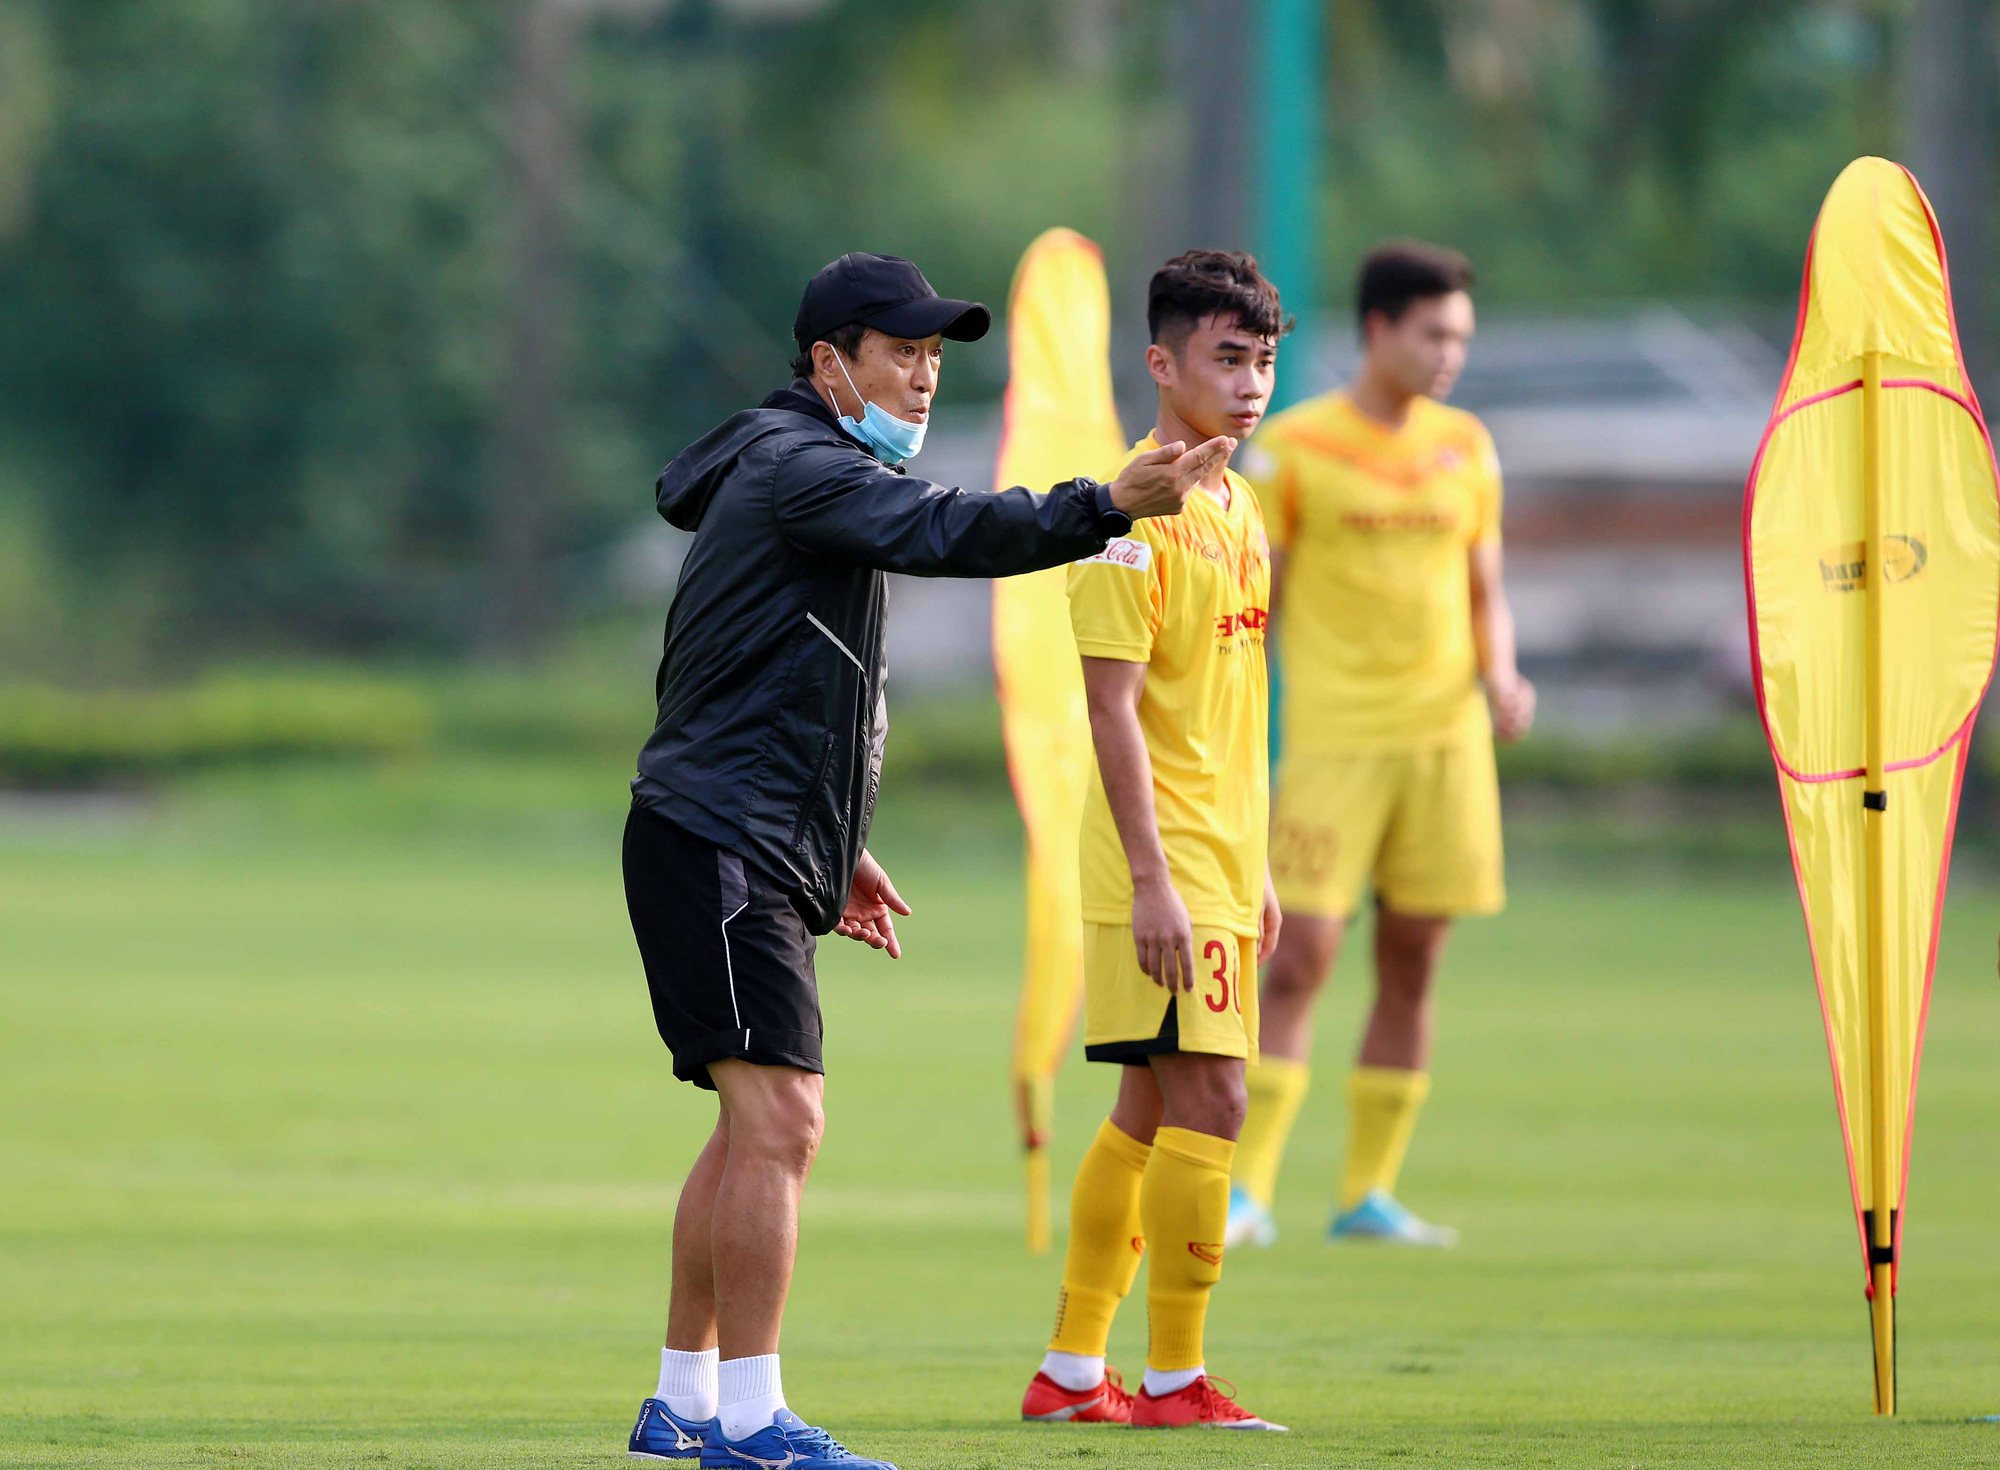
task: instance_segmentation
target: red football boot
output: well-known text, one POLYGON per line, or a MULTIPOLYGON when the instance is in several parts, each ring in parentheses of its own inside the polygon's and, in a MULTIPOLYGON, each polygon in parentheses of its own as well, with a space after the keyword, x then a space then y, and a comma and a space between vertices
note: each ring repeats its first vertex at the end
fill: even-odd
POLYGON ((1226 1383, 1228 1392, 1217 1389, 1210 1377, 1204 1376, 1174 1392, 1156 1397, 1143 1390, 1131 1400, 1130 1423, 1135 1427, 1179 1428, 1190 1427, 1288 1432, 1287 1427, 1268 1421, 1249 1412, 1235 1402, 1235 1385, 1226 1383))
POLYGON ((1067 1390, 1039 1370, 1029 1385, 1022 1404, 1022 1418, 1028 1421, 1130 1424, 1134 1398, 1122 1388, 1122 1379, 1116 1369, 1107 1369, 1105 1379, 1094 1387, 1079 1391, 1067 1390))

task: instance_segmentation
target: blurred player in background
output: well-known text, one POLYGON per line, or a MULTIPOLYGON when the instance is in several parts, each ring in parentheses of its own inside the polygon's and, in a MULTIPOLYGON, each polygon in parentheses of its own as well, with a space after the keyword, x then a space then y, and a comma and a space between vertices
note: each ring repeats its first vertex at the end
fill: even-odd
MULTIPOLYGON (((1117 1102, 1078 1170, 1056 1326, 1049 1350, 1022 1403, 1024 1419, 1277 1430, 1215 1388, 1205 1374, 1203 1336, 1208 1297, 1221 1272, 1232 1160, 1246 1105, 1244 1066, 1257 1055, 1257 967, 1276 939, 1280 914, 1268 876, 1268 696, 1263 639, 1268 613, 1269 545, 1256 499, 1245 482, 1218 464, 1172 522, 1144 523, 1070 569, 1068 589, 1096 759, 1084 812, 1081 855, 1086 1057, 1122 1066, 1117 1102), (1140 1392, 1130 1396, 1104 1363, 1110 1324, 1150 1243, 1147 1368, 1140 1392)), ((1140 456, 1163 443, 1246 436, 1259 422, 1273 385, 1278 340, 1287 328, 1277 293, 1248 255, 1195 250, 1167 262, 1149 284, 1147 364, 1159 391, 1156 429, 1132 450, 1140 456)))
POLYGON ((1430 1246, 1455 1244, 1456 1231, 1420 1220, 1394 1197, 1398 1174, 1429 1086, 1434 979, 1453 918, 1499 912, 1504 902, 1499 797, 1492 741, 1518 739, 1533 722, 1536 692, 1516 667, 1514 624, 1502 585, 1500 472, 1491 438, 1475 416, 1442 404, 1462 369, 1474 327, 1472 267, 1455 251, 1397 242, 1365 258, 1356 289, 1363 358, 1351 385, 1276 414, 1240 458, 1263 503, 1274 548, 1273 594, 1285 687, 1270 864, 1284 915, 1283 935, 1263 979, 1262 1060, 1248 1070, 1249 1112, 1235 1159, 1229 1242, 1267 1244, 1276 1236, 1269 1210, 1285 1144, 1308 1087, 1312 1003, 1330 973, 1365 882, 1374 890, 1376 998, 1349 1082, 1349 1136, 1331 1235, 1430 1246))

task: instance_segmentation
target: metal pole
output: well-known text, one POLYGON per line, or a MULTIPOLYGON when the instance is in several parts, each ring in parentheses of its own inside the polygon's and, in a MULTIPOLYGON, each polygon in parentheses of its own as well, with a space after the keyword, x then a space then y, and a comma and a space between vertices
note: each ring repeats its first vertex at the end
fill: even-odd
POLYGON ((1283 349, 1272 408, 1282 408, 1318 387, 1311 376, 1314 319, 1316 315, 1319 259, 1316 210, 1322 116, 1321 5, 1318 0, 1262 0, 1260 7, 1261 116, 1258 121, 1258 252, 1265 272, 1278 287, 1289 310, 1298 318, 1299 327, 1283 349))
POLYGON ((1985 397, 1997 390, 1992 288, 1995 86, 2000 77, 2000 58, 1996 58, 1992 0, 1915 0, 1905 24, 1902 77, 1905 157, 1932 200, 1950 258, 1959 333, 1973 387, 1990 413, 1985 397))
POLYGON ((534 651, 548 631, 554 611, 547 543, 560 468, 564 336, 567 324, 567 266, 564 234, 573 163, 568 81, 574 43, 574 8, 557 0, 524 0, 517 14, 514 110, 516 181, 513 314, 496 450, 494 493, 487 530, 491 572, 489 640, 507 655, 520 660, 534 651))
POLYGON ((1249 197, 1254 175, 1244 165, 1251 152, 1253 119, 1247 102, 1253 76, 1254 24, 1240 0, 1193 0, 1181 19, 1176 70, 1178 90, 1190 107, 1187 167, 1188 195, 1184 239, 1177 249, 1202 248, 1237 250, 1252 248, 1249 197))
POLYGON ((1895 1364, 1893 1250, 1895 1177, 1892 1168, 1889 1098, 1890 1055, 1885 864, 1887 805, 1884 762, 1883 617, 1887 583, 1882 525, 1881 353, 1869 352, 1863 356, 1862 431, 1864 516, 1864 831, 1867 999, 1869 1020, 1868 1099, 1871 1204, 1867 1213, 1870 1273, 1870 1298, 1877 1414, 1895 1413, 1895 1364))

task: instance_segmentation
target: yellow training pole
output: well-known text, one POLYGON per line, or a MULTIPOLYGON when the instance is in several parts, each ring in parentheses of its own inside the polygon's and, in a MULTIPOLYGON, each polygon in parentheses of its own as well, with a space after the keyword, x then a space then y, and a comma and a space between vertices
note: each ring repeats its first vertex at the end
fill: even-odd
POLYGON ((1038 1256, 1046 1253, 1052 1244, 1052 1218, 1051 1185, 1048 1142, 1053 1122, 1053 1077, 1042 1076, 1021 1082, 1021 1104, 1027 1120, 1026 1177, 1026 1232, 1028 1253, 1038 1256))
POLYGON ((1047 1253, 1052 1243, 1050 1166, 1046 1144, 1038 1143, 1027 1149, 1026 1167, 1027 1250, 1032 1255, 1039 1256, 1047 1253))
POLYGON ((1866 975, 1869 1023, 1869 1128, 1871 1204, 1868 1214, 1876 1411, 1885 1415, 1895 1413, 1895 1359, 1892 1249, 1894 1180, 1892 1169, 1890 1117, 1887 1094, 1890 1066, 1885 865, 1887 804, 1883 748, 1883 606, 1887 583, 1882 518, 1881 353, 1869 351, 1863 358, 1862 406, 1864 523, 1864 740, 1865 762, 1864 829, 1866 927, 1866 975))

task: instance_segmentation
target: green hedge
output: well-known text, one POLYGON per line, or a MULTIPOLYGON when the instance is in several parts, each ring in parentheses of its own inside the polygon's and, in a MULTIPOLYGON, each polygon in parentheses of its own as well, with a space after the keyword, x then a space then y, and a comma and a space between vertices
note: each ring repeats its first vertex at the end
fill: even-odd
POLYGON ((230 676, 207 679, 182 689, 157 691, 74 691, 39 685, 0 686, 0 780, 17 784, 89 784, 159 775, 198 767, 302 757, 398 755, 429 748, 438 727, 434 699, 417 686, 362 678, 230 676))
POLYGON ((496 755, 581 756, 633 760, 653 728, 655 706, 650 681, 641 676, 625 680, 515 672, 476 670, 447 677, 434 683, 441 747, 496 755))
POLYGON ((1744 718, 1713 726, 1670 732, 1641 739, 1626 736, 1600 742, 1555 734, 1535 734, 1518 744, 1498 747, 1498 763, 1503 783, 1585 790, 1644 784, 1672 787, 1771 788, 1775 770, 1761 728, 1754 719, 1744 718))
MULTIPOLYGON (((167 691, 71 691, 41 685, 0 685, 0 784, 89 784, 154 777, 189 769, 299 757, 381 757, 427 752, 631 761, 651 728, 651 698, 643 682, 598 676, 472 670, 397 679, 331 672, 234 674, 167 691)), ((1634 785, 1765 790, 1773 779, 1770 759, 1755 720, 1741 719, 1719 726, 1642 740, 1589 741, 1544 733, 1498 752, 1502 777, 1508 784, 1586 790, 1634 785)), ((899 786, 940 784, 1005 791, 1008 778, 997 709, 984 688, 956 694, 895 700, 884 781, 899 786)))

